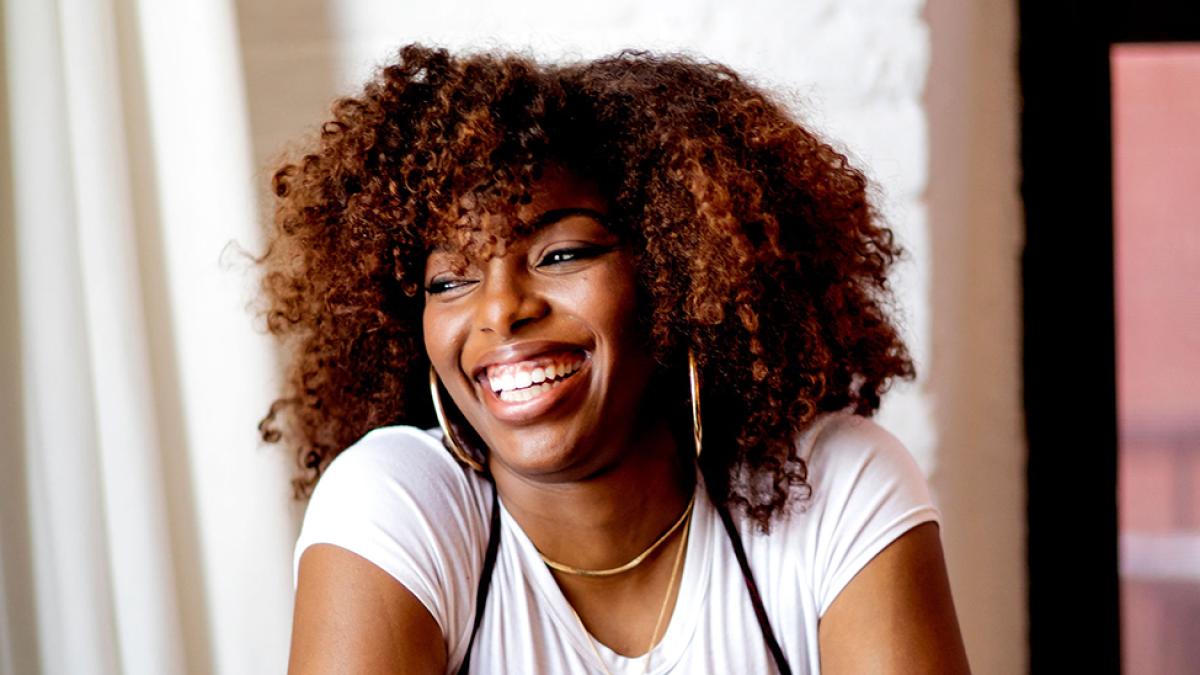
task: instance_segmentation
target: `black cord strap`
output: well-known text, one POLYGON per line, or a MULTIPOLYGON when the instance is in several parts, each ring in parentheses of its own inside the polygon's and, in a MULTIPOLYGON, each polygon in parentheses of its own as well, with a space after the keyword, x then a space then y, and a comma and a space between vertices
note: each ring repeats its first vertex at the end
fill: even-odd
POLYGON ((741 538, 726 508, 722 505, 715 505, 725 529, 728 534, 747 589, 750 595, 754 611, 761 630, 781 675, 791 675, 790 667, 772 629, 762 601, 761 596, 748 563, 741 538))
POLYGON ((475 617, 472 631, 462 663, 458 671, 459 675, 468 675, 470 659, 475 639, 483 617, 498 550, 500 538, 498 492, 494 482, 492 482, 493 497, 489 527, 489 537, 481 576, 477 588, 475 617))

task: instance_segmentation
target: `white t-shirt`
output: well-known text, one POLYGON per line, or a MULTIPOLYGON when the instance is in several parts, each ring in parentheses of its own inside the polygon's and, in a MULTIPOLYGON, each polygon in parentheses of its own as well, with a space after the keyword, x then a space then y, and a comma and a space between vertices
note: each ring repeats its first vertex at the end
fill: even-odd
MULTIPOLYGON (((492 486, 485 479, 458 465, 441 445, 439 432, 395 425, 372 430, 332 462, 314 490, 294 553, 295 572, 302 552, 313 543, 332 543, 364 557, 396 578, 427 607, 447 640, 449 674, 456 672, 464 656, 474 620, 475 595, 488 539, 492 486)), ((798 439, 801 457, 807 458, 812 496, 764 535, 733 511, 768 617, 794 674, 819 674, 817 621, 852 577, 884 547, 920 522, 942 520, 920 468, 898 439, 873 421, 844 411, 822 415, 798 439)), ((651 673, 776 673, 727 534, 701 483, 697 496, 678 598, 661 642, 652 652, 651 673)), ((546 565, 501 501, 501 538, 484 617, 471 656, 471 673, 601 673, 591 646, 546 565)), ((645 659, 624 657, 593 640, 611 673, 642 673, 645 659)))

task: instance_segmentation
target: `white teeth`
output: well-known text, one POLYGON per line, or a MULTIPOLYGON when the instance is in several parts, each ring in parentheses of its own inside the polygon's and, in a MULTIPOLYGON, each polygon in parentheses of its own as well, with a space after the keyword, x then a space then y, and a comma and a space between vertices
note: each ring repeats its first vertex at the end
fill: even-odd
POLYGON ((489 379, 489 384, 494 392, 499 392, 503 390, 508 390, 514 388, 513 378, 512 374, 506 374, 493 378, 489 379))
POLYGON ((529 400, 538 396, 559 384, 556 382, 547 382, 542 384, 525 389, 500 392, 499 396, 502 400, 512 402, 521 402, 529 400))
POLYGON ((561 380, 577 371, 583 365, 583 358, 567 363, 552 363, 532 368, 517 366, 499 366, 495 370, 503 371, 488 376, 488 385, 503 401, 521 401, 528 400, 541 394, 558 384, 561 380))

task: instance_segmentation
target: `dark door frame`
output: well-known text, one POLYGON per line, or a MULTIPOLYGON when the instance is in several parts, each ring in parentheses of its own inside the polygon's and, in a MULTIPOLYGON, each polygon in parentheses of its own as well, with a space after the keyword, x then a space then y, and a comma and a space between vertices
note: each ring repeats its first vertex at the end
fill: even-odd
POLYGON ((1092 674, 1120 672, 1120 613, 1117 546, 1117 428, 1113 269, 1113 235, 1110 46, 1118 42, 1200 42, 1200 0, 1019 0, 1019 66, 1022 96, 1021 185, 1027 226, 1022 262, 1024 401, 1029 452, 1028 477, 1029 650, 1032 673, 1084 672, 1092 674))

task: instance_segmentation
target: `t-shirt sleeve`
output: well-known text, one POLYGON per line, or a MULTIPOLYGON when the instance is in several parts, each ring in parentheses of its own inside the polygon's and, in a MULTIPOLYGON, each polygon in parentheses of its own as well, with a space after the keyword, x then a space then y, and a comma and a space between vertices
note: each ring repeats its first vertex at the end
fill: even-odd
POLYGON ((320 479, 308 504, 294 554, 294 582, 298 580, 299 560, 309 546, 320 543, 333 544, 361 556, 397 579, 428 609, 446 637, 450 654, 458 653, 463 630, 473 615, 473 595, 487 539, 486 525, 480 510, 478 489, 429 434, 410 427, 388 427, 372 431, 334 458, 320 479))
POLYGON ((841 412, 818 433, 808 456, 809 482, 813 487, 811 506, 808 511, 811 518, 810 569, 818 616, 822 616, 840 592, 866 564, 893 541, 918 524, 928 521, 941 522, 941 511, 934 505, 925 476, 908 450, 896 437, 871 419, 841 412))

